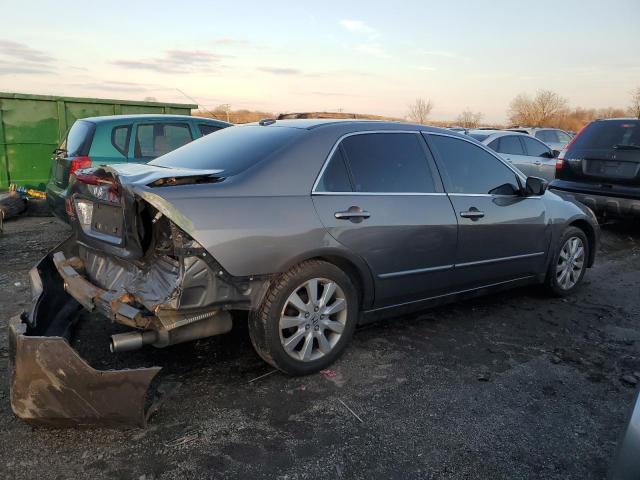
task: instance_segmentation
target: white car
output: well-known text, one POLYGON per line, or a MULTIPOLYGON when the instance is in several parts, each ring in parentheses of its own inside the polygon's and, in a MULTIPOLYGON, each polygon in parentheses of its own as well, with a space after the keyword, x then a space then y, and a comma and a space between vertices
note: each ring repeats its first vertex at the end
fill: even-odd
POLYGON ((556 128, 538 128, 519 127, 508 129, 511 131, 528 134, 547 144, 550 147, 555 150, 561 151, 571 140, 574 137, 567 132, 556 128))
POLYGON ((512 131, 494 130, 471 130, 466 134, 497 152, 506 160, 527 176, 535 176, 550 181, 555 178, 555 170, 556 158, 559 154, 559 150, 553 150, 545 143, 527 134, 512 131))

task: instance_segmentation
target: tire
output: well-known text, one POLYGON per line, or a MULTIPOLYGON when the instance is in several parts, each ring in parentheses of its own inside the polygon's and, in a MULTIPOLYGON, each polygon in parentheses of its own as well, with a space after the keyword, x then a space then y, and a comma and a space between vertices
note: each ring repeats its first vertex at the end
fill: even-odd
POLYGON ((357 322, 359 308, 357 291, 348 275, 334 264, 317 260, 309 260, 295 266, 283 274, 271 285, 260 307, 249 315, 249 333, 253 346, 262 359, 276 368, 290 375, 296 376, 314 373, 327 367, 343 353, 351 338, 357 322), (309 291, 316 291, 315 297, 309 291))
POLYGON ((549 267, 545 281, 545 285, 552 294, 562 297, 572 294, 575 290, 579 288, 586 272, 588 259, 590 254, 590 246, 584 231, 576 227, 568 227, 564 232, 559 242, 555 253, 549 267), (576 251, 573 250, 573 245, 575 245, 576 251), (580 269, 575 268, 580 264, 580 269))

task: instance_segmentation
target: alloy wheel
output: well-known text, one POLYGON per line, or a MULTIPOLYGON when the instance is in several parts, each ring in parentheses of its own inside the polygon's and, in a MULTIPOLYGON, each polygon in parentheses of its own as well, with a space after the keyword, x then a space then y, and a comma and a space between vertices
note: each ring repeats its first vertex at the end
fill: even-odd
POLYGON ((347 319, 347 302, 344 292, 336 282, 325 278, 312 278, 296 288, 288 297, 282 310, 279 322, 279 330, 281 343, 286 353, 291 357, 299 361, 308 362, 316 360, 330 353, 341 338, 347 319))
POLYGON ((583 242, 581 238, 575 236, 569 238, 564 244, 560 252, 556 269, 556 273, 557 285, 564 290, 568 290, 575 286, 579 279, 584 268, 585 250, 583 242))

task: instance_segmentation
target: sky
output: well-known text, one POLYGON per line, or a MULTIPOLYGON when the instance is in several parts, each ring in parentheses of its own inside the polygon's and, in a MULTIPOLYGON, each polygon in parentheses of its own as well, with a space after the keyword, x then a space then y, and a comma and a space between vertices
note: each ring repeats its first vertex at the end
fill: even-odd
POLYGON ((258 109, 275 113, 306 111, 342 111, 404 117, 415 98, 430 98, 434 104, 432 120, 453 120, 465 109, 483 113, 485 122, 505 122, 509 103, 519 93, 535 94, 538 89, 550 89, 567 98, 571 106, 598 107, 628 107, 632 90, 640 86, 640 0, 470 1, 322 1, 157 1, 28 1, 0 0, 0 91, 140 100, 151 97, 160 101, 187 102, 193 97, 202 108, 212 109, 221 104, 230 104, 232 109, 258 109))

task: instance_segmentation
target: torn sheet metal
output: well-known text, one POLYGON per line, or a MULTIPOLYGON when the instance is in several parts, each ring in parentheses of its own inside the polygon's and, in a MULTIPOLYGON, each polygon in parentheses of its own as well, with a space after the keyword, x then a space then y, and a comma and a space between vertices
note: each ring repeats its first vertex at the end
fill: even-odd
POLYGON ((146 394, 150 384, 159 371, 159 367, 112 371, 98 371, 89 366, 63 337, 26 336, 26 326, 19 317, 13 317, 9 324, 10 352, 11 400, 12 409, 17 416, 30 423, 53 426, 137 426, 142 427, 146 426, 145 410, 146 394))

